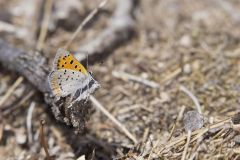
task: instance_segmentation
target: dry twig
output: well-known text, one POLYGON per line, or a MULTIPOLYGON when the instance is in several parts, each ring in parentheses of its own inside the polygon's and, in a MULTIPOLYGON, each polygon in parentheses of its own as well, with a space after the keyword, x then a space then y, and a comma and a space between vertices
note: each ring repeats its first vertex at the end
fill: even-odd
POLYGON ((44 126, 45 122, 46 121, 42 120, 40 122, 40 141, 41 145, 43 148, 46 154, 46 156, 47 160, 52 160, 52 159, 48 151, 48 147, 47 143, 45 139, 44 132, 44 126))
POLYGON ((10 114, 11 113, 13 113, 11 112, 17 109, 17 108, 21 106, 26 102, 34 95, 35 91, 32 91, 30 92, 25 96, 22 98, 20 102, 19 102, 15 105, 14 106, 3 111, 3 115, 6 116, 10 114))
POLYGON ((68 47, 76 37, 77 35, 88 22, 97 14, 98 10, 102 8, 107 2, 107 0, 105 0, 101 2, 98 7, 93 10, 83 21, 78 27, 76 31, 74 33, 70 39, 64 47, 66 50, 68 47))
POLYGON ((23 79, 23 77, 19 77, 15 82, 9 89, 5 95, 1 98, 0 103, 0 108, 4 103, 11 95, 18 86, 22 83, 23 79))
POLYGON ((181 160, 185 160, 186 158, 186 156, 188 148, 190 141, 192 131, 189 130, 187 133, 187 141, 185 145, 184 151, 183 152, 181 160))
POLYGON ((35 102, 32 102, 30 105, 27 115, 26 125, 27 125, 28 140, 29 144, 32 144, 33 139, 32 132, 32 117, 33 111, 35 107, 35 102))
POLYGON ((44 42, 47 35, 47 32, 50 18, 52 6, 53 4, 53 0, 46 0, 45 3, 44 9, 45 11, 43 20, 41 26, 40 35, 38 39, 37 47, 36 47, 38 51, 42 50, 43 46, 44 46, 44 42))
POLYGON ((4 127, 5 126, 2 115, 1 114, 3 113, 0 112, 0 143, 3 137, 4 127))
POLYGON ((176 121, 173 125, 173 126, 170 132, 170 137, 169 135, 168 141, 170 141, 173 135, 174 131, 176 127, 176 121))
POLYGON ((193 96, 195 95, 191 93, 186 87, 182 86, 180 86, 180 90, 182 91, 190 97, 194 103, 199 113, 202 114, 202 112, 201 107, 197 98, 195 97, 197 96, 193 96))
POLYGON ((111 115, 111 113, 110 113, 102 106, 100 102, 96 100, 93 96, 90 95, 90 99, 96 107, 108 117, 114 124, 118 126, 120 130, 122 130, 124 134, 126 134, 129 139, 130 139, 136 144, 138 143, 137 139, 128 131, 126 127, 121 124, 116 118, 111 115))
POLYGON ((129 73, 121 72, 113 71, 112 74, 114 76, 117 78, 120 78, 124 80, 128 81, 128 80, 140 83, 146 86, 153 88, 158 88, 160 87, 158 83, 151 81, 147 80, 143 78, 128 74, 129 73))

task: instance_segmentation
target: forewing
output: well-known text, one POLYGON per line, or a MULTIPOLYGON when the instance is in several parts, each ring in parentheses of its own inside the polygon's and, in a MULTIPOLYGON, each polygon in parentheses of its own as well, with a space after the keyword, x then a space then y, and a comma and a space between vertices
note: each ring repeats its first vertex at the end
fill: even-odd
POLYGON ((81 72, 75 70, 63 69, 58 69, 60 70, 53 71, 49 76, 49 80, 50 86, 52 90, 54 95, 57 97, 66 97, 66 96, 71 94, 74 95, 77 90, 81 88, 86 80, 87 76, 85 75, 81 72))
POLYGON ((55 57, 53 65, 53 69, 55 70, 64 69, 68 69, 77 71, 82 73, 86 75, 88 75, 88 73, 84 66, 71 54, 67 51, 61 48, 59 48, 55 57))

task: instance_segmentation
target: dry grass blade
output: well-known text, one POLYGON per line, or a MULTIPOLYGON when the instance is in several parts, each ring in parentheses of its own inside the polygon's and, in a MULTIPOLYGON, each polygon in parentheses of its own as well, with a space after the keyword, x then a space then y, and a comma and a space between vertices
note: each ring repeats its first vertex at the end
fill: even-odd
POLYGON ((177 117, 176 122, 177 123, 181 122, 179 121, 182 120, 184 112, 186 108, 187 107, 183 105, 181 108, 181 109, 177 117))
POLYGON ((105 0, 101 2, 98 7, 93 10, 83 21, 79 26, 70 39, 64 47, 66 50, 72 42, 76 37, 77 35, 88 22, 93 18, 100 8, 102 8, 107 2, 107 0, 105 0))
POLYGON ((115 76, 117 78, 124 79, 122 80, 128 81, 128 80, 140 83, 146 86, 153 88, 158 88, 160 87, 158 83, 148 80, 147 80, 143 78, 139 77, 123 72, 112 71, 114 72, 112 72, 113 76, 115 76))
POLYGON ((169 135, 168 141, 170 141, 173 135, 173 131, 174 132, 176 126, 176 122, 175 122, 170 132, 170 137, 169 135))
POLYGON ((186 87, 182 86, 180 86, 180 90, 182 91, 190 97, 194 103, 199 113, 202 114, 202 112, 201 107, 197 98, 195 97, 197 96, 193 96, 195 95, 191 93, 186 87))
POLYGON ((0 125, 0 142, 2 140, 4 129, 4 124, 2 122, 0 125))
POLYGON ((46 0, 44 8, 45 11, 44 16, 41 27, 40 34, 37 45, 37 47, 36 47, 38 51, 42 50, 43 46, 44 46, 44 42, 47 34, 48 27, 50 18, 52 6, 53 4, 53 0, 46 0))
POLYGON ((128 138, 129 138, 136 144, 138 143, 137 139, 128 131, 126 127, 122 125, 119 121, 106 110, 96 98, 90 95, 90 99, 97 108, 98 109, 111 120, 114 124, 118 126, 118 128, 124 132, 128 138))
POLYGON ((29 144, 32 144, 33 139, 32 132, 32 117, 33 111, 35 107, 35 102, 32 102, 30 105, 27 115, 27 123, 26 121, 27 126, 28 140, 29 144))
POLYGON ((9 115, 9 114, 13 112, 11 111, 13 111, 24 104, 25 103, 34 95, 35 91, 32 91, 30 92, 25 96, 22 98, 20 102, 19 102, 14 106, 4 111, 3 114, 5 116, 9 115))
POLYGON ((162 81, 162 83, 166 83, 168 81, 173 79, 179 75, 182 71, 182 69, 181 68, 177 68, 177 69, 170 73, 171 74, 166 75, 162 81))
POLYGON ((145 129, 142 140, 142 143, 145 143, 147 139, 149 134, 149 129, 150 131, 149 127, 145 129))
POLYGON ((3 137, 4 127, 5 125, 3 119, 2 113, 0 111, 0 117, 1 115, 0 120, 0 143, 3 137))
POLYGON ((185 160, 186 158, 186 156, 188 148, 190 141, 192 131, 191 133, 190 129, 187 133, 187 141, 185 145, 185 146, 181 160, 185 160))
POLYGON ((152 148, 148 157, 148 160, 151 160, 154 149, 157 147, 160 141, 159 138, 156 143, 152 148))
POLYGON ((19 77, 15 82, 9 89, 5 95, 4 95, 0 101, 0 108, 4 103, 11 95, 18 86, 22 83, 23 79, 23 77, 19 77))

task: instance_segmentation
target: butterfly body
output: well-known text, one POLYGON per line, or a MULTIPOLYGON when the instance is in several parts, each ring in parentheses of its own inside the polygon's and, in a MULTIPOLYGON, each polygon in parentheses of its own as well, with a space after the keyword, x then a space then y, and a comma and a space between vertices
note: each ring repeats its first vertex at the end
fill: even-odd
POLYGON ((99 84, 85 68, 80 62, 76 60, 74 56, 67 51, 63 49, 58 49, 58 50, 53 63, 53 70, 49 75, 49 83, 53 93, 55 97, 59 99, 59 98, 64 97, 71 95, 74 101, 78 101, 82 99, 86 99, 87 98, 89 94, 93 93, 100 85, 99 84))

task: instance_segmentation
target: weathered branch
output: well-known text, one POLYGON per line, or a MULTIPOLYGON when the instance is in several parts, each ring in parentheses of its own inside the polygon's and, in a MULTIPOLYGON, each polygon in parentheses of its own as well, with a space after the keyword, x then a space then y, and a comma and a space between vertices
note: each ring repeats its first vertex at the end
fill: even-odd
POLYGON ((47 59, 38 53, 39 52, 33 53, 27 53, 27 52, 9 45, 1 39, 0 40, 0 63, 5 67, 10 70, 14 72, 16 72, 23 76, 41 92, 44 93, 49 93, 50 91, 49 84, 48 86, 47 80, 47 76, 49 71, 50 71, 46 64, 45 65, 46 60, 47 59))

